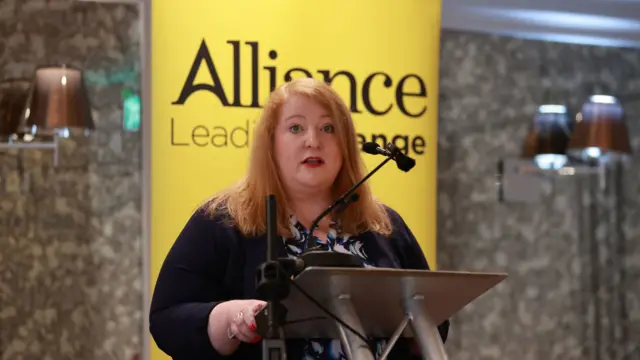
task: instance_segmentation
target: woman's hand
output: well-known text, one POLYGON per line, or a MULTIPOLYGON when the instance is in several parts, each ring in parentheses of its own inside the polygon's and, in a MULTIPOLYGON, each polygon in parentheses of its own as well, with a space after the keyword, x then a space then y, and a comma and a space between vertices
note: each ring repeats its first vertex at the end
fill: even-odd
POLYGON ((266 306, 266 302, 259 300, 230 300, 219 304, 210 312, 208 331, 212 345, 222 354, 229 354, 235 351, 240 342, 253 343, 257 342, 261 340, 260 336, 256 333, 257 327, 255 319, 255 315, 266 306))
POLYGON ((229 326, 227 331, 229 338, 234 338, 244 342, 253 343, 260 341, 260 336, 256 333, 257 327, 255 315, 266 306, 266 302, 258 300, 233 300, 225 303, 227 308, 228 314, 230 319, 229 326))

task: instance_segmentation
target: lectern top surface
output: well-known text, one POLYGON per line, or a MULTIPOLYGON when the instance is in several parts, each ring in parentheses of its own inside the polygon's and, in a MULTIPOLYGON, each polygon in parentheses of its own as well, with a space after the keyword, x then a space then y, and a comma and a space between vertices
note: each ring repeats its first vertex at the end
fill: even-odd
MULTIPOLYGON (((405 316, 404 303, 407 299, 422 298, 423 308, 435 323, 439 324, 504 280, 508 274, 480 272, 412 270, 375 268, 316 268, 310 267, 301 272, 294 280, 297 286, 322 304, 329 304, 337 298, 350 298, 368 335, 376 337, 390 337, 405 316)), ((337 337, 334 322, 320 309, 293 286, 290 295, 283 303, 290 310, 286 321, 296 321, 312 318, 327 318, 327 321, 319 320, 298 322, 284 328, 288 337, 337 337)), ((402 336, 412 336, 411 330, 407 328, 402 336)))

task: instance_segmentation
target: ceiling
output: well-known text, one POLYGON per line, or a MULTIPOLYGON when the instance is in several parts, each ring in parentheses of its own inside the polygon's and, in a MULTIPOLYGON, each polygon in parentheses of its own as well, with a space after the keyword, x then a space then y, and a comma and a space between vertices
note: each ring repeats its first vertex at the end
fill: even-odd
POLYGON ((442 0, 442 28, 447 29, 489 33, 542 40, 592 45, 640 48, 640 0, 442 0))
MULTIPOLYGON (((591 45, 640 48, 640 0, 442 0, 442 28, 447 29, 495 34, 550 41, 591 45)), ((153 0, 77 0, 81 1, 113 3, 140 3, 153 0)))

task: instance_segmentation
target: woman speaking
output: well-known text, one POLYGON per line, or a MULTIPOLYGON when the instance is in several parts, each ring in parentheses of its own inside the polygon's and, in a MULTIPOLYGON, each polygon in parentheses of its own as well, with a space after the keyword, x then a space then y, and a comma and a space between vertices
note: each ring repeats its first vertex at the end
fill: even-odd
MULTIPOLYGON (((247 174, 241 180, 205 201, 190 218, 172 246, 161 268, 153 295, 150 313, 150 331, 158 347, 175 360, 261 359, 261 347, 254 315, 267 304, 256 298, 255 271, 266 259, 267 244, 265 195, 276 194, 278 234, 283 238, 282 250, 290 257, 296 257, 304 250, 309 228, 314 219, 365 175, 352 117, 344 102, 330 86, 320 81, 306 78, 286 83, 273 92, 256 127, 247 174)), ((330 214, 320 221, 313 235, 317 244, 329 251, 348 253, 361 257, 366 266, 375 267, 413 269, 429 269, 428 264, 414 236, 399 214, 377 200, 366 183, 358 189, 358 200, 339 213, 330 214)), ((346 359, 338 339, 309 339, 305 340, 287 340, 287 357, 291 360, 318 359, 346 359)), ((390 354, 390 359, 407 359, 419 357, 411 343, 400 339, 390 354)), ((372 352, 378 357, 386 341, 380 340, 370 344, 372 352)), ((438 327, 442 338, 446 340, 449 324, 447 320, 438 327)))

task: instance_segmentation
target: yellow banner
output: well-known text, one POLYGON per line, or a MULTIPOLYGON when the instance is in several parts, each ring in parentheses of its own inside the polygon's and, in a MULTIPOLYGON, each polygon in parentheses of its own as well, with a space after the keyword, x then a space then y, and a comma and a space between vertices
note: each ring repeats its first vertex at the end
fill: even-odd
MULTIPOLYGON (((151 228, 151 271, 152 289, 165 256, 176 237, 195 208, 203 199, 240 178, 246 170, 253 126, 270 91, 289 79, 307 76, 326 80, 339 92, 352 111, 360 141, 393 142, 418 162, 409 173, 401 172, 392 161, 370 179, 375 194, 402 215, 417 238, 432 267, 436 267, 436 203, 438 72, 441 0, 378 0, 289 0, 269 1, 247 0, 220 1, 204 0, 153 0, 151 13, 152 51, 151 228)), ((362 154, 370 170, 384 157, 362 154)), ((151 352, 151 359, 167 359, 154 345, 151 352)))

